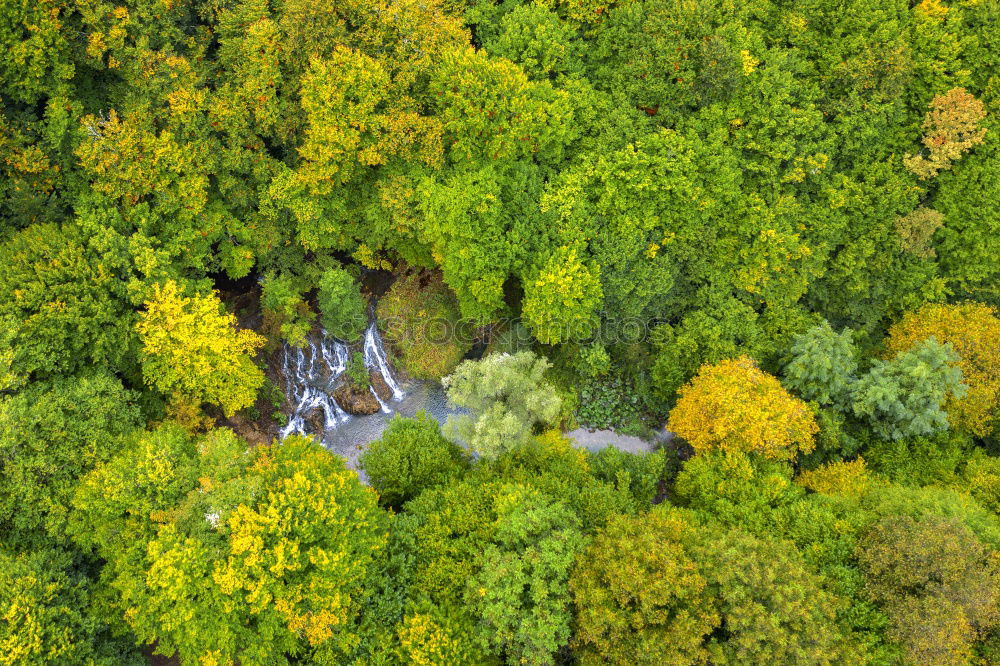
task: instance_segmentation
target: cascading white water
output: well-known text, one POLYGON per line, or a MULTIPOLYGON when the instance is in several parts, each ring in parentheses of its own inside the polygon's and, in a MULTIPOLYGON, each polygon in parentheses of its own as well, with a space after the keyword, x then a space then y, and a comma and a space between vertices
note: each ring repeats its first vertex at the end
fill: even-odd
POLYGON ((386 402, 382 398, 373 386, 369 385, 369 391, 373 396, 379 405, 380 409, 383 413, 387 414, 391 413, 391 410, 386 402))
POLYGON ((345 413, 332 397, 346 369, 350 351, 342 342, 325 336, 312 335, 303 349, 286 346, 283 353, 283 366, 287 397, 292 407, 288 423, 280 432, 281 439, 293 433, 316 435, 327 449, 344 458, 348 467, 357 470, 362 481, 368 478, 357 463, 368 443, 378 439, 395 416, 413 417, 420 412, 427 412, 442 424, 451 413, 465 412, 450 405, 440 382, 410 380, 405 382, 405 392, 391 372, 377 327, 372 321, 365 333, 363 347, 365 364, 369 369, 379 371, 392 394, 384 401, 375 393, 382 408, 374 414, 363 416, 352 416, 345 413), (318 425, 309 416, 316 407, 323 409, 325 421, 322 431, 317 431, 318 425))
MULTIPOLYGON (((278 433, 281 439, 291 434, 306 434, 306 418, 310 412, 318 408, 324 412, 325 430, 331 430, 353 418, 338 405, 333 396, 342 374, 346 371, 349 354, 347 346, 337 339, 329 337, 324 330, 320 337, 310 336, 307 347, 299 348, 286 345, 283 352, 283 371, 287 386, 286 393, 293 407, 286 426, 278 433)), ((399 401, 404 394, 392 374, 387 362, 374 316, 364 336, 364 361, 366 367, 379 372, 392 393, 391 402, 399 401)), ((390 405, 372 388, 371 390, 385 415, 393 412, 390 405)), ((321 436, 325 433, 313 433, 321 436)))
POLYGON ((366 367, 377 369, 382 375, 386 383, 392 392, 393 400, 400 400, 404 394, 392 376, 385 358, 384 350, 374 317, 365 333, 364 346, 364 360, 366 367))
POLYGON ((323 411, 327 429, 348 420, 350 416, 340 408, 332 396, 337 379, 346 369, 348 354, 347 347, 342 342, 327 337, 325 331, 318 341, 310 339, 307 348, 297 348, 286 345, 283 354, 283 368, 289 398, 294 407, 286 425, 279 434, 282 439, 293 433, 306 434, 305 416, 317 407, 323 411))

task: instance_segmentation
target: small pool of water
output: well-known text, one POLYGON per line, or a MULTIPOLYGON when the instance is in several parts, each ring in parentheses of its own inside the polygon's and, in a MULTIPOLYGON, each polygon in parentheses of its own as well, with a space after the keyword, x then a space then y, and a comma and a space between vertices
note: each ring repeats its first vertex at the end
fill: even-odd
POLYGON ((358 469, 357 460, 370 442, 379 439, 391 420, 397 415, 412 417, 419 411, 425 411, 443 424, 450 414, 465 413, 465 409, 449 407, 444 389, 438 381, 408 381, 401 384, 401 388, 404 394, 402 398, 388 403, 390 413, 380 412, 365 416, 354 416, 346 421, 326 430, 321 440, 329 450, 346 458, 350 467, 358 469))

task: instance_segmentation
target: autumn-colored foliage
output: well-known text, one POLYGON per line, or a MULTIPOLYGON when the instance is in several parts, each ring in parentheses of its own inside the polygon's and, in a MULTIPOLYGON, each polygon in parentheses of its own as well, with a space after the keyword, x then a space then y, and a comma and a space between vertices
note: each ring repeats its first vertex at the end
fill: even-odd
POLYGON ((812 451, 818 426, 807 404, 790 395, 776 378, 760 370, 751 358, 741 357, 702 367, 692 381, 680 390, 680 397, 670 415, 666 428, 682 437, 699 453, 715 449, 754 452, 775 459, 791 459, 798 453, 812 451))
POLYGON ((693 529, 688 516, 676 510, 657 510, 640 517, 620 516, 600 532, 578 563, 571 577, 570 584, 577 608, 577 627, 574 648, 582 664, 665 664, 698 663, 707 657, 702 641, 721 620, 708 590, 708 584, 685 545, 693 529))
POLYGON ((927 207, 920 207, 903 217, 897 219, 895 226, 901 249, 917 257, 926 259, 936 257, 936 252, 931 245, 931 240, 935 231, 944 224, 944 216, 939 212, 927 207))
MULTIPOLYGON (((484 659, 480 651, 475 649, 476 644, 468 632, 450 631, 451 627, 442 626, 428 613, 415 613, 407 616, 397 628, 398 644, 395 655, 401 662, 418 666, 432 666, 436 664, 455 663, 476 663, 484 659)), ((460 625, 459 629, 466 628, 460 625)))
POLYGON ((959 519, 931 516, 915 520, 909 516, 888 516, 872 526, 859 543, 856 554, 860 568, 866 578, 866 590, 872 599, 884 605, 893 623, 893 631, 911 663, 966 664, 971 660, 972 641, 1000 623, 1000 573, 996 556, 959 519))
POLYGON ((929 304, 906 315, 890 329, 887 344, 889 354, 903 352, 932 336, 942 343, 950 343, 959 356, 957 364, 969 389, 964 397, 950 400, 946 407, 952 420, 977 435, 984 436, 992 432, 994 413, 1000 403, 1000 319, 995 308, 984 304, 966 303, 957 305, 929 304))
POLYGON ((137 326, 143 345, 143 374, 146 382, 165 393, 216 404, 229 414, 252 404, 264 380, 263 372, 254 364, 252 356, 264 343, 264 338, 251 330, 236 330, 236 317, 220 312, 221 304, 215 296, 184 297, 175 282, 167 281, 163 286, 156 285, 137 326))
MULTIPOLYGON (((104 579, 113 595, 107 612, 117 614, 143 643, 157 641, 160 654, 177 654, 183 664, 283 664, 287 653, 305 650, 349 651, 357 642, 355 621, 364 604, 364 582, 386 541, 388 515, 379 509, 375 492, 361 485, 355 473, 345 468, 343 461, 308 438, 289 437, 279 446, 250 449, 227 429, 220 428, 198 439, 173 426, 142 434, 125 443, 118 455, 90 472, 79 487, 73 503, 80 509, 73 527, 78 543, 117 563, 104 579)), ((310 663, 345 663, 341 659, 305 659, 310 663)))
POLYGON ((908 156, 903 160, 908 169, 922 179, 935 177, 940 171, 949 169, 952 163, 973 147, 982 143, 986 132, 980 125, 986 114, 984 104, 963 88, 954 88, 946 93, 935 97, 931 103, 931 109, 926 115, 922 126, 924 133, 922 142, 928 151, 928 156, 908 156))
POLYGON ((377 511, 375 493, 359 484, 355 474, 345 469, 342 461, 306 438, 285 441, 279 449, 260 454, 249 475, 259 475, 265 491, 253 499, 257 501, 239 505, 225 518, 229 541, 228 558, 216 562, 211 577, 222 593, 233 597, 235 605, 251 612, 273 612, 282 619, 289 632, 304 638, 312 647, 333 640, 350 644, 349 620, 359 609, 361 583, 367 573, 366 568, 385 542, 385 516, 377 511), (283 516, 297 516, 292 525, 283 516))
POLYGON ((0 0, 0 665, 143 666, 151 649, 176 666, 628 664, 634 666, 1000 664, 1000 315, 1000 0, 0 0), (362 358, 366 330, 383 334, 385 359, 403 396, 384 400, 385 415, 347 421, 321 398, 345 382, 384 394, 362 358), (670 411, 677 447, 650 436, 670 411), (320 340, 327 342, 285 365, 283 354, 320 340))
POLYGON ((874 485, 874 481, 866 466, 864 459, 860 457, 853 461, 829 463, 812 470, 803 471, 795 480, 801 486, 822 494, 850 497, 860 497, 874 485))
POLYGON ((561 247, 525 286, 525 297, 523 305, 523 314, 536 337, 544 343, 553 344, 567 340, 584 339, 590 335, 596 321, 594 311, 599 306, 603 296, 596 268, 585 265, 580 261, 575 250, 567 247, 561 247))

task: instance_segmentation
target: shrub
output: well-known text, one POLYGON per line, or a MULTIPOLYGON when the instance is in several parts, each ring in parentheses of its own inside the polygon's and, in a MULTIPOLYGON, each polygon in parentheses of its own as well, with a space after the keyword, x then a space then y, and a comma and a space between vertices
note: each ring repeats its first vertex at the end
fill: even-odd
POLYGON ((438 379, 452 372, 471 348, 472 336, 461 321, 457 300, 437 274, 422 273, 404 276, 397 280, 377 305, 377 315, 384 331, 384 338, 398 354, 399 363, 408 374, 419 379, 438 379))
POLYGON ((604 345, 596 342, 579 349, 576 361, 576 367, 578 372, 585 377, 599 377, 607 374, 611 368, 611 358, 604 345))
POLYGON ((650 507, 659 489, 660 482, 664 479, 666 468, 666 453, 662 451, 636 454, 623 451, 611 446, 589 455, 592 475, 597 479, 615 484, 617 488, 627 489, 640 510, 645 510, 650 507))
POLYGON ((313 326, 316 316, 303 296, 304 288, 301 280, 290 274, 268 275, 262 280, 261 303, 264 320, 264 330, 271 336, 277 335, 291 344, 301 346, 305 344, 306 337, 313 326))
POLYGON ((379 491, 382 503, 396 507, 417 496, 425 489, 445 484, 463 474, 469 463, 464 451, 460 447, 444 438, 435 419, 421 410, 415 418, 394 417, 380 439, 372 443, 360 459, 360 463, 367 473, 374 488, 379 491))
POLYGON ((345 373, 352 385, 361 388, 367 388, 370 384, 370 376, 364 360, 364 355, 360 352, 356 351, 349 357, 345 373))
POLYGON ((968 456, 970 446, 966 437, 947 432, 929 437, 890 441, 876 441, 865 451, 865 457, 873 470, 896 483, 918 486, 953 483, 957 480, 956 470, 968 456))
POLYGON ((581 426, 597 429, 618 429, 629 426, 634 430, 637 425, 641 428, 641 415, 639 407, 640 402, 639 398, 623 379, 615 376, 587 381, 580 390, 580 403, 576 412, 576 417, 581 426))

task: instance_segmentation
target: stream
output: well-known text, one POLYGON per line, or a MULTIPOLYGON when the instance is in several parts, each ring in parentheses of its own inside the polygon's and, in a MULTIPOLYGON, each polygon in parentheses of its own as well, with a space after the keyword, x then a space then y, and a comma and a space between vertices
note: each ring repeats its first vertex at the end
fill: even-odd
POLYGON ((305 347, 285 346, 282 353, 282 370, 285 380, 287 398, 292 407, 286 426, 278 433, 281 439, 292 434, 309 434, 317 436, 327 449, 344 457, 349 467, 359 471, 358 459, 368 443, 379 438, 396 413, 410 418, 423 409, 443 424, 451 413, 464 413, 462 409, 449 407, 444 389, 439 382, 418 380, 399 380, 389 365, 379 331, 373 317, 364 335, 363 350, 365 367, 380 373, 392 395, 384 400, 374 389, 370 389, 379 403, 380 411, 370 415, 349 415, 337 404, 332 395, 347 367, 349 348, 345 343, 327 335, 325 331, 311 334, 305 347), (317 417, 320 412, 323 416, 321 428, 317 417))
MULTIPOLYGON (((362 480, 367 481, 365 474, 359 467, 358 459, 369 443, 379 438, 395 414, 410 418, 423 409, 443 424, 449 415, 467 411, 449 405, 443 386, 435 381, 397 379, 388 362, 380 334, 373 317, 364 335, 363 350, 365 367, 380 373, 392 394, 384 399, 374 389, 370 388, 381 409, 372 415, 349 415, 339 406, 332 395, 346 369, 350 351, 345 343, 321 331, 310 334, 307 346, 302 348, 286 345, 282 353, 282 369, 286 386, 286 396, 292 408, 286 426, 278 433, 281 439, 293 434, 308 434, 317 436, 326 448, 346 459, 348 467, 357 470, 362 480)), ((654 451, 662 441, 669 441, 669 434, 663 433, 652 441, 620 434, 610 430, 594 431, 579 429, 566 434, 575 440, 575 445, 595 452, 609 445, 633 453, 654 451)))

